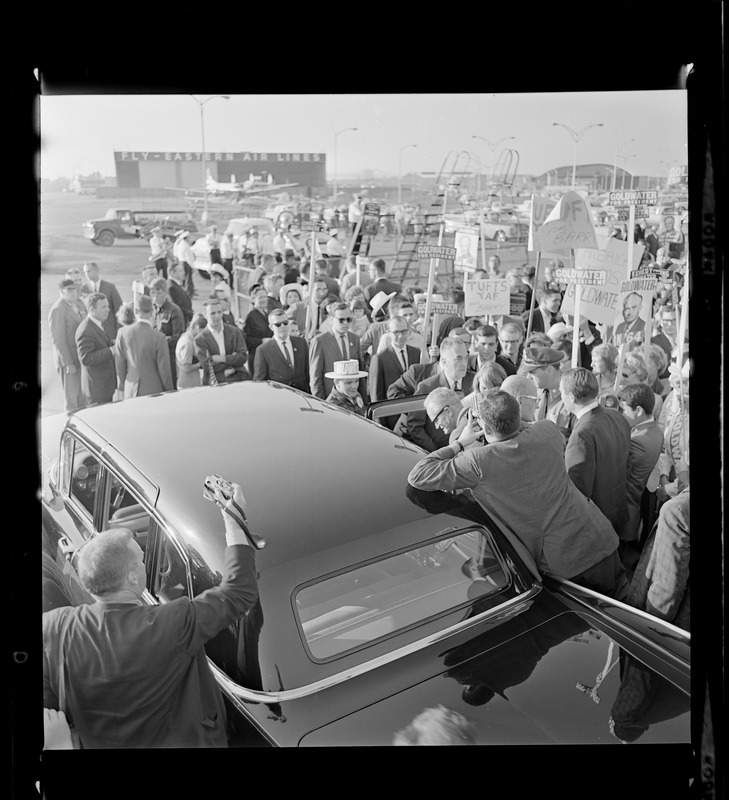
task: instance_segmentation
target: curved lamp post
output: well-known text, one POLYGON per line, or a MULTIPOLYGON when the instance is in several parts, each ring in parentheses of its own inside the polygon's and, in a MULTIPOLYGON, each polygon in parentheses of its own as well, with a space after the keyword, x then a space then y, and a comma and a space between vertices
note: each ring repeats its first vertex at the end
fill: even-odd
POLYGON ((489 161, 488 186, 492 182, 493 162, 493 154, 496 147, 502 142, 515 139, 516 137, 512 136, 504 137, 492 143, 492 142, 484 137, 477 135, 472 135, 472 137, 483 141, 489 149, 490 154, 489 161))
POLYGON ((190 95, 194 101, 198 103, 200 107, 202 148, 202 163, 203 185, 204 210, 203 213, 203 223, 207 225, 208 217, 208 207, 207 186, 206 163, 205 139, 204 126, 204 105, 214 99, 219 98, 229 100, 231 96, 223 95, 215 95, 201 101, 193 95, 190 95))
POLYGON ((572 183, 571 187, 574 191, 575 185, 577 150, 577 145, 586 132, 591 128, 604 126, 604 123, 596 123, 587 126, 577 133, 571 128, 565 124, 553 122, 553 126, 563 127, 570 135, 574 141, 573 158, 572 183))
POLYGON ((619 150, 626 144, 630 143, 635 142, 635 137, 616 146, 615 151, 614 167, 613 174, 612 178, 611 191, 616 191, 616 182, 617 164, 619 156, 619 150))

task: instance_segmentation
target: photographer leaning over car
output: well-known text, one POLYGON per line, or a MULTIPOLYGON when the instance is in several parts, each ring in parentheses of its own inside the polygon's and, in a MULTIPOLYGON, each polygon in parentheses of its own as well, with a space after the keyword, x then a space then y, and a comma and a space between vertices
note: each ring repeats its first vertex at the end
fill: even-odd
POLYGON ((43 669, 44 708, 64 710, 79 736, 83 748, 227 747, 226 716, 223 699, 206 659, 204 644, 237 620, 257 602, 257 584, 254 551, 242 529, 230 515, 236 504, 244 511, 246 502, 240 486, 234 483, 232 501, 218 491, 215 496, 225 522, 226 572, 220 584, 193 598, 184 596, 157 606, 146 605, 141 597, 146 587, 145 555, 127 528, 116 528, 100 533, 79 549, 78 572, 81 582, 94 598, 93 604, 57 608, 43 615, 44 662, 43 669))
POLYGON ((407 482, 419 492, 408 494, 412 501, 430 511, 426 492, 437 492, 434 506, 444 499, 445 493, 468 489, 473 500, 495 520, 501 529, 514 535, 529 552, 540 574, 551 573, 620 600, 626 599, 629 586, 617 552, 619 540, 611 524, 594 503, 582 494, 570 480, 564 463, 562 437, 554 422, 543 420, 528 425, 521 422, 519 404, 515 398, 500 389, 492 389, 482 395, 471 423, 464 428, 456 441, 425 456, 411 470, 407 482), (486 446, 466 449, 482 435, 486 437, 486 446))

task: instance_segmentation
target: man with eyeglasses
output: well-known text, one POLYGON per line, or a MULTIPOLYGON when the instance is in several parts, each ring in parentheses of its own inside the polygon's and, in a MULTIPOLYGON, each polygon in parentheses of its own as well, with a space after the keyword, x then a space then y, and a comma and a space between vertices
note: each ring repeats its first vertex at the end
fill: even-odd
POLYGON ((498 335, 501 352, 502 357, 509 360, 518 368, 521 362, 522 353, 523 335, 522 328, 517 324, 512 322, 508 322, 501 327, 498 335))
MULTIPOLYGON (((359 337, 350 331, 350 325, 353 320, 353 313, 346 302, 339 302, 332 309, 332 331, 318 334, 310 342, 310 380, 311 394, 323 400, 327 398, 334 387, 334 381, 326 377, 326 373, 333 371, 334 363, 345 360, 358 360, 360 370, 364 369, 359 337)), ((367 378, 360 378, 359 391, 364 401, 368 402, 367 378)))
MULTIPOLYGON (((458 338, 445 338, 440 347, 440 370, 434 375, 424 380, 416 387, 415 395, 428 395, 432 390, 441 387, 454 390, 461 398, 472 391, 476 374, 467 370, 468 351, 466 345, 458 338)), ((431 452, 448 443, 448 435, 436 426, 425 410, 410 412, 402 415, 395 427, 395 432, 412 441, 431 452)))
POLYGON ((252 379, 246 367, 248 352, 245 340, 241 331, 235 326, 223 324, 223 309, 219 299, 211 298, 203 304, 208 325, 198 335, 195 340, 198 357, 203 373, 203 385, 214 385, 220 383, 238 382, 252 379))
POLYGON ((273 338, 268 339, 259 346, 255 353, 253 379, 257 381, 273 380, 309 393, 310 389, 309 370, 309 349, 305 338, 290 335, 290 322, 283 309, 275 309, 268 314, 269 326, 273 334, 273 338))
POLYGON ((413 467, 408 477, 408 485, 422 492, 449 493, 470 489, 470 497, 490 516, 538 574, 549 574, 564 578, 619 600, 627 598, 629 586, 617 553, 619 539, 608 520, 575 486, 569 478, 564 462, 561 436, 553 423, 545 420, 529 425, 522 424, 517 399, 499 389, 491 389, 482 396, 471 423, 465 426, 457 440, 426 455, 413 467), (488 446, 465 449, 483 435, 488 446))
MULTIPOLYGON (((398 315, 390 318, 387 322, 387 331, 390 338, 393 343, 372 357, 369 369, 369 385, 370 397, 373 402, 387 399, 387 393, 389 388, 411 365, 420 362, 420 350, 407 344, 410 332, 409 324, 404 317, 398 315)), ((397 415, 383 418, 381 422, 392 430, 397 422, 397 415)))

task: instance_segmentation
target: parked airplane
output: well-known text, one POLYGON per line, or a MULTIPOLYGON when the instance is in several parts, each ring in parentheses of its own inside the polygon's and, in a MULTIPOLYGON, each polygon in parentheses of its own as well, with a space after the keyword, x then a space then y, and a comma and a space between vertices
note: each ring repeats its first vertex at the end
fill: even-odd
POLYGON ((235 180, 235 175, 231 175, 230 182, 220 182, 214 179, 209 170, 207 173, 205 190, 201 189, 184 189, 168 187, 174 191, 181 191, 190 197, 202 196, 207 192, 208 196, 224 196, 227 202, 236 202, 253 196, 271 192, 280 192, 284 189, 299 185, 295 183, 275 184, 271 173, 266 180, 261 176, 257 176, 251 173, 248 180, 240 182, 235 180))

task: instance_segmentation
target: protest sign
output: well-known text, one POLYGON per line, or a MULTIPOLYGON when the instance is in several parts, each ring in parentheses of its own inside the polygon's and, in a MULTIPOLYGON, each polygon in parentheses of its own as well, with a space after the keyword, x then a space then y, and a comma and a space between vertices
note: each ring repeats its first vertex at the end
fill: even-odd
POLYGON ((319 231, 323 229, 324 225, 323 221, 317 220, 302 220, 299 226, 300 231, 305 232, 315 231, 319 231))
POLYGON ((468 280, 464 281, 465 303, 464 312, 466 316, 508 315, 510 311, 510 294, 508 281, 504 279, 485 279, 483 280, 468 280))
POLYGON ((582 286, 605 285, 607 278, 607 271, 603 270, 558 267, 553 270, 554 278, 559 282, 567 282, 571 281, 582 286))
POLYGON ((455 240, 456 244, 456 253, 454 267, 467 270, 475 269, 477 264, 478 250, 478 231, 474 229, 464 229, 456 230, 455 240))
POLYGON ((576 192, 570 191, 563 195, 547 217, 538 232, 541 250, 548 250, 554 252, 568 252, 573 249, 582 248, 598 248, 590 209, 585 199, 576 192))
POLYGON ((365 203, 363 211, 362 228, 363 234, 370 236, 375 236, 379 229, 380 207, 378 204, 369 203, 365 203))
POLYGON ((656 284, 656 278, 638 278, 621 282, 618 298, 618 309, 613 321, 614 326, 613 343, 617 346, 625 345, 626 352, 640 347, 644 344, 646 327, 650 331, 650 322, 652 310, 652 302, 656 284))
POLYGON ((458 307, 457 304, 453 303, 438 301, 432 301, 430 311, 435 314, 452 315, 456 315, 458 311, 458 307))
POLYGON ((556 205, 556 201, 546 197, 536 195, 532 195, 531 202, 527 250, 532 251, 537 250, 544 251, 539 234, 539 230, 549 214, 556 205))
MULTIPOLYGON (((575 269, 605 271, 605 281, 603 285, 582 286, 580 313, 592 322, 612 325, 619 307, 618 302, 620 286, 628 274, 627 262, 628 252, 628 242, 609 237, 597 236, 598 249, 578 249, 575 254, 575 269)), ((576 284, 571 281, 567 286, 561 307, 561 313, 574 315, 575 301, 576 284)), ((641 245, 635 244, 633 256, 633 268, 637 270, 645 248, 641 245)))
POLYGON ((441 258, 453 261, 456 256, 456 248, 448 246, 425 244, 419 244, 416 249, 416 254, 418 259, 437 258, 441 258))
POLYGON ((619 191, 614 191, 609 193, 608 204, 615 207, 635 205, 656 205, 658 196, 656 191, 642 191, 623 190, 619 191))

